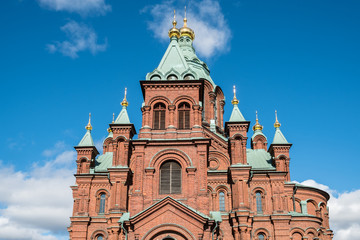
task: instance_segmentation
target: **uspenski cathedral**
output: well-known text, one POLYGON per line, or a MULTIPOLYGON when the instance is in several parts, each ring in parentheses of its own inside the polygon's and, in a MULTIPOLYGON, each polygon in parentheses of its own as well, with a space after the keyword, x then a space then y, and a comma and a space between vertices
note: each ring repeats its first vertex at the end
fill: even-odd
POLYGON ((89 119, 85 135, 76 147, 77 159, 76 183, 71 187, 74 201, 71 224, 68 229, 71 240, 186 240, 211 240, 215 239, 230 240, 299 240, 303 239, 332 240, 333 233, 329 226, 329 211, 327 205, 329 194, 319 189, 291 182, 290 175, 290 150, 291 146, 280 129, 280 124, 276 115, 274 127, 274 136, 268 139, 262 131, 263 127, 257 117, 253 126, 241 112, 235 91, 231 102, 233 107, 230 119, 223 119, 225 100, 225 96, 222 90, 211 77, 208 66, 198 58, 193 47, 195 32, 188 27, 186 16, 182 27, 178 30, 174 16, 173 27, 169 31, 170 43, 157 68, 146 75, 146 80, 140 81, 143 98, 142 110, 142 126, 137 132, 130 119, 138 116, 129 116, 127 112, 128 103, 125 95, 119 115, 109 124, 108 135, 103 143, 103 154, 99 155, 91 135, 92 127, 89 119))

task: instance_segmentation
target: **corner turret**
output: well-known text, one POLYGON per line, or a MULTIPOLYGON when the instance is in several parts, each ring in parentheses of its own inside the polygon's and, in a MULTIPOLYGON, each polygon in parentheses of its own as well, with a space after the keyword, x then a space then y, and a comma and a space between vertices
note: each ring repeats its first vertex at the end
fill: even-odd
POLYGON ((78 145, 74 147, 77 152, 77 174, 86 174, 90 173, 90 166, 94 164, 94 160, 95 158, 99 153, 94 144, 91 134, 92 127, 91 122, 91 113, 89 113, 89 121, 86 127, 84 128, 87 130, 84 136, 81 140, 78 145))
POLYGON ((292 144, 288 143, 288 142, 282 133, 280 129, 281 124, 279 122, 277 116, 277 111, 275 111, 275 121, 274 125, 275 129, 275 133, 273 141, 269 148, 269 151, 273 158, 274 164, 276 168, 277 171, 287 172, 286 179, 286 181, 290 181, 290 175, 289 168, 290 160, 289 151, 292 145, 292 144))

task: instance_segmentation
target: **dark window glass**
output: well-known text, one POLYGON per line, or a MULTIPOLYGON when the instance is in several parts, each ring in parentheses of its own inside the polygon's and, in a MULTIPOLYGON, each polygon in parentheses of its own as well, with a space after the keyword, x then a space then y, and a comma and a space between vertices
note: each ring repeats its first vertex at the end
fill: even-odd
POLYGON ((173 161, 168 161, 163 164, 160 169, 160 194, 172 194, 181 193, 181 167, 177 162, 173 161))
POLYGON ((262 206, 262 197, 261 192, 256 192, 256 201, 257 213, 262 214, 263 211, 262 206))
POLYGON ((179 105, 178 110, 179 120, 178 118, 179 129, 189 129, 190 127, 190 105, 187 103, 182 103, 180 104, 179 105))
POLYGON ((164 104, 162 103, 157 103, 156 105, 155 103, 154 109, 153 128, 156 129, 165 129, 165 116, 166 108, 164 104))
POLYGON ((219 195, 219 211, 225 211, 225 194, 224 192, 220 192, 219 195))
POLYGON ((105 211, 105 204, 106 196, 103 192, 100 196, 99 212, 100 213, 104 213, 105 211))

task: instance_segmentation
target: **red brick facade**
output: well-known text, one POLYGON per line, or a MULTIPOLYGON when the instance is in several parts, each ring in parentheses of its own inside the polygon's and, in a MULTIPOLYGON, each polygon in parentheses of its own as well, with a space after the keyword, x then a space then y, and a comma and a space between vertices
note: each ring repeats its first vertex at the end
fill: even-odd
MULTIPOLYGON (((134 125, 125 123, 110 123, 111 135, 103 141, 103 156, 96 158, 98 152, 94 146, 77 146, 77 162, 76 185, 72 187, 74 203, 71 225, 68 229, 72 240, 95 239, 117 240, 122 239, 138 240, 163 239, 187 239, 191 240, 210 239, 222 239, 249 240, 256 239, 289 240, 312 239, 331 240, 333 234, 329 227, 329 219, 327 205, 329 195, 322 190, 291 183, 289 169, 291 144, 271 144, 268 149, 266 136, 260 134, 250 138, 248 134, 250 121, 224 122, 223 118, 225 99, 221 88, 212 84, 209 80, 200 78, 196 80, 177 80, 141 81, 144 103, 142 107, 142 124, 137 139, 133 139, 135 132, 134 125), (160 187, 162 181, 161 168, 169 161, 176 162, 180 167, 180 192, 167 194, 162 193, 160 187), (179 129, 179 106, 185 102, 189 108, 189 129, 179 129), (164 129, 154 129, 155 114, 154 106, 159 103, 164 107, 164 129), (210 122, 215 122, 215 128, 211 129, 210 122), (251 143, 251 149, 247 149, 247 143, 251 143), (260 167, 260 163, 270 167, 260 167)), ((171 181, 178 181, 169 174, 171 181)))

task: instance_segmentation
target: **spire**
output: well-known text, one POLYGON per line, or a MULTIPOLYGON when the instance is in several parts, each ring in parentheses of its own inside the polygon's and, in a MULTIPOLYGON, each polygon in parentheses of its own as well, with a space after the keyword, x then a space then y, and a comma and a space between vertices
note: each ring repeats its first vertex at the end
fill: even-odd
POLYGON ((275 109, 275 117, 276 119, 274 125, 275 129, 275 133, 274 138, 272 144, 289 144, 286 139, 282 133, 280 129, 281 124, 279 122, 277 116, 277 112, 275 109))
POLYGON ((237 105, 239 102, 237 98, 236 97, 236 88, 234 84, 233 89, 234 96, 233 99, 231 102, 233 105, 237 105))
POLYGON ((86 124, 85 128, 87 131, 82 139, 79 143, 78 146, 86 147, 89 146, 95 146, 91 135, 92 126, 91 123, 91 113, 89 113, 89 121, 87 125, 86 124))
POLYGON ((180 37, 180 33, 179 29, 176 28, 177 23, 176 18, 176 13, 174 9, 174 16, 172 24, 173 24, 173 28, 170 29, 168 33, 170 40, 173 37, 179 38, 180 37))
POLYGON ((186 9, 186 5, 185 8, 185 16, 183 22, 184 20, 184 24, 182 28, 180 28, 180 34, 182 38, 182 36, 186 36, 188 37, 192 40, 194 40, 195 36, 195 35, 194 31, 190 28, 187 27, 186 9))
POLYGON ((127 111, 127 106, 130 104, 127 101, 126 97, 127 93, 127 88, 125 88, 125 92, 123 101, 121 102, 122 108, 121 112, 120 113, 116 119, 114 123, 117 124, 130 124, 130 122, 127 111))

